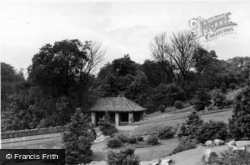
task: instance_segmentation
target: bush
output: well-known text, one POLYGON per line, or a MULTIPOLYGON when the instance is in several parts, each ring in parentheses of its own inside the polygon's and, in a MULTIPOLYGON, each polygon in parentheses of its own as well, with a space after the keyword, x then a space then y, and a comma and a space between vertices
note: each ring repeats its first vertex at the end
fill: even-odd
POLYGON ((173 154, 174 154, 184 151, 196 148, 196 144, 193 142, 189 142, 191 141, 187 142, 180 142, 176 148, 170 153, 173 154))
POLYGON ((185 92, 181 87, 174 83, 170 84, 161 83, 156 87, 151 90, 150 89, 150 94, 148 98, 146 99, 148 100, 146 104, 147 109, 149 109, 152 111, 159 111, 164 112, 165 108, 171 106, 173 106, 176 100, 180 100, 182 101, 186 100, 186 96, 185 92))
POLYGON ((223 109, 225 106, 226 98, 225 94, 220 91, 222 90, 214 90, 212 94, 212 98, 214 105, 215 107, 216 105, 219 109, 223 109))
POLYGON ((108 164, 111 165, 138 165, 140 164, 140 160, 139 159, 134 153, 134 149, 129 147, 128 148, 124 148, 119 151, 121 152, 117 152, 109 151, 108 154, 108 164))
POLYGON ((183 107, 182 102, 178 100, 176 101, 175 101, 174 105, 176 109, 182 109, 183 107))
POLYGON ((168 139, 173 138, 175 133, 174 128, 169 126, 164 126, 166 127, 161 128, 158 133, 157 135, 159 139, 168 139))
POLYGON ((163 114, 165 111, 165 107, 166 109, 165 105, 161 104, 159 107, 160 110, 163 114))
POLYGON ((232 137, 233 138, 237 140, 237 139, 246 138, 250 138, 250 115, 250 87, 246 87, 244 90, 237 95, 235 100, 233 112, 232 119, 229 120, 229 124, 230 134, 232 137))
POLYGON ((110 117, 108 113, 109 112, 106 112, 103 118, 99 121, 99 125, 100 129, 103 133, 103 135, 108 136, 113 136, 117 131, 118 133, 118 131, 114 124, 112 123, 111 122, 110 117))
POLYGON ((123 142, 123 143, 128 142, 128 136, 122 133, 119 133, 114 136, 119 139, 123 142))
POLYGON ((150 136, 147 140, 147 144, 151 145, 155 145, 159 144, 157 136, 151 135, 150 136))
POLYGON ((62 141, 65 142, 66 142, 69 136, 70 136, 70 132, 64 132, 60 133, 62 134, 62 141))
POLYGON ((128 142, 131 144, 133 144, 137 143, 136 137, 132 136, 128 138, 128 142))
POLYGON ((137 141, 143 141, 144 140, 143 137, 139 136, 138 138, 137 136, 137 141))
POLYGON ((233 105, 234 104, 234 100, 225 100, 225 104, 224 102, 225 106, 229 107, 233 105))
POLYGON ((116 148, 124 146, 123 145, 122 141, 120 139, 116 138, 114 138, 110 139, 107 143, 107 146, 110 148, 116 148))
POLYGON ((233 89, 232 90, 236 89, 236 85, 232 83, 230 83, 229 86, 229 88, 233 89))
POLYGON ((197 142, 201 143, 205 143, 208 140, 220 139, 225 141, 227 139, 228 135, 228 127, 226 123, 222 122, 209 121, 208 123, 204 123, 199 129, 196 134, 196 138, 197 142))
POLYGON ((220 164, 223 165, 249 165, 250 163, 250 152, 248 151, 226 151, 222 153, 221 154, 221 159, 219 161, 220 164))
POLYGON ((211 96, 209 94, 207 89, 199 89, 195 94, 193 102, 194 102, 194 107, 196 111, 200 111, 205 109, 205 107, 210 105, 211 103, 211 96))
POLYGON ((177 135, 180 141, 193 140, 195 140, 196 139, 195 134, 201 126, 202 126, 203 122, 200 117, 198 113, 198 112, 195 111, 193 112, 192 113, 188 115, 187 120, 183 123, 182 124, 178 130, 177 133, 177 135))
POLYGON ((225 82, 222 82, 220 86, 220 88, 224 94, 225 93, 227 92, 227 86, 225 82))

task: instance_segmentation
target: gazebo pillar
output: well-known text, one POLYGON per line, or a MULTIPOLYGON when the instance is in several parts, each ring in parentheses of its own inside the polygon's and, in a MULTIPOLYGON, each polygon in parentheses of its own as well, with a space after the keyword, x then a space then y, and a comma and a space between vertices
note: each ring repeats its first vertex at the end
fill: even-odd
POLYGON ((145 111, 144 111, 140 113, 140 120, 144 120, 145 116, 145 111))
POLYGON ((91 115, 91 121, 94 126, 96 126, 96 112, 92 112, 91 115))
POLYGON ((117 111, 115 114, 115 125, 118 126, 120 125, 120 115, 117 111))
POLYGON ((129 113, 129 124, 133 123, 134 121, 134 113, 129 113))

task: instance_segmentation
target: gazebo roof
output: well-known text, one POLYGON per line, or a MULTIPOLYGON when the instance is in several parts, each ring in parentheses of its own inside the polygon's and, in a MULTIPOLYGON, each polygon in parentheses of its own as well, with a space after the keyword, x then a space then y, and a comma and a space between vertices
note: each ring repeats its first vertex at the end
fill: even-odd
POLYGON ((136 103, 124 97, 105 97, 98 99, 95 103, 90 110, 91 111, 100 111, 117 112, 124 112, 139 111, 143 111, 147 110, 136 103))

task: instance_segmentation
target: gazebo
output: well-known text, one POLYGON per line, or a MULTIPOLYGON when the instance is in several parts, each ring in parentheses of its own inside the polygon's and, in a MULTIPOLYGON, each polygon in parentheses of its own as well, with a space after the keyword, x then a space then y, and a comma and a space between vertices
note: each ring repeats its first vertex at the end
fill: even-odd
POLYGON ((105 112, 108 112, 110 116, 111 120, 116 126, 130 124, 134 122, 137 122, 143 119, 146 109, 142 107, 136 103, 124 97, 105 97, 98 99, 94 105, 92 106, 90 110, 91 114, 91 120, 94 125, 97 125, 99 121, 105 114, 105 112))

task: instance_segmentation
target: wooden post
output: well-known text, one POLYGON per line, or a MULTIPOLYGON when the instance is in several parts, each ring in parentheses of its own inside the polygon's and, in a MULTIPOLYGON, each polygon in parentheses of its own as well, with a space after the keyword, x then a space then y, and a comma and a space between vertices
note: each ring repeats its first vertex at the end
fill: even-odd
POLYGON ((117 111, 115 114, 115 125, 118 126, 120 125, 120 115, 117 111))
POLYGON ((91 121, 94 126, 96 126, 96 112, 92 112, 91 115, 91 121))
POLYGON ((129 113, 129 124, 133 123, 134 121, 134 113, 129 113))
POLYGON ((144 111, 142 112, 141 112, 140 116, 140 120, 144 120, 145 116, 145 111, 144 111))

